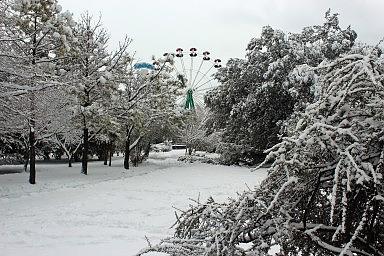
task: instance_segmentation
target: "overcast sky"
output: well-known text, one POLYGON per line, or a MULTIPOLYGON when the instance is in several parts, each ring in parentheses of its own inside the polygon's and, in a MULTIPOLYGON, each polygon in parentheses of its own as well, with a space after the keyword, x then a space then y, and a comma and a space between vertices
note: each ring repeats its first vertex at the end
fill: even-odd
POLYGON ((111 42, 113 46, 126 35, 133 39, 131 50, 136 52, 136 57, 143 61, 149 61, 152 55, 159 55, 165 52, 173 51, 178 47, 186 49, 191 47, 211 51, 213 56, 226 60, 231 57, 244 58, 246 45, 252 37, 259 36, 262 26, 269 25, 287 32, 299 32, 303 27, 322 23, 325 11, 329 8, 340 14, 340 22, 344 28, 349 25, 358 33, 358 40, 363 42, 376 43, 384 36, 384 23, 382 19, 382 13, 384 9, 384 0, 231 0, 134 0, 58 0, 65 10, 69 10, 77 17, 82 13, 87 10, 96 17, 101 13, 104 26, 111 34, 111 42))

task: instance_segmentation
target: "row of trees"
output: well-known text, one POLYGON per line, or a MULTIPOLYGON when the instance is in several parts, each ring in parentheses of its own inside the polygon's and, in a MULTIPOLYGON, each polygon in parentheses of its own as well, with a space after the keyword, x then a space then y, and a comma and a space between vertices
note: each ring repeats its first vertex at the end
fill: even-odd
POLYGON ((136 163, 141 161, 143 157, 142 151, 148 151, 150 142, 161 141, 174 135, 173 122, 180 116, 175 107, 175 98, 179 91, 180 83, 171 77, 167 59, 161 61, 161 70, 138 70, 134 68, 134 57, 128 51, 131 39, 125 38, 113 52, 109 50, 107 31, 102 26, 100 19, 95 19, 86 12, 77 22, 73 20, 71 13, 62 11, 57 0, 5 0, 0 2, 0 153, 7 156, 21 154, 30 163, 30 183, 34 185, 36 171, 35 166, 36 150, 47 153, 55 151, 65 153, 71 167, 71 161, 81 155, 82 161, 81 173, 88 174, 87 162, 92 145, 98 144, 104 158, 112 153, 117 146, 124 148, 125 156, 124 167, 129 169, 129 158, 135 148, 136 155, 131 157, 136 163))
POLYGON ((245 60, 230 60, 217 76, 222 84, 208 95, 207 102, 213 112, 208 123, 212 132, 220 132, 224 143, 223 155, 228 162, 242 162, 253 163, 261 159, 258 155, 264 153, 266 157, 256 170, 267 163, 271 164, 267 177, 259 187, 240 193, 238 197, 219 204, 212 197, 205 202, 197 201, 177 217, 174 236, 141 251, 138 255, 143 255, 151 251, 162 252, 172 255, 267 255, 272 251, 280 250, 280 255, 384 255, 384 143, 384 61, 380 47, 355 44, 356 34, 349 28, 342 30, 338 24, 338 16, 327 12, 325 25, 305 28, 300 34, 291 34, 288 38, 281 32, 265 26, 260 38, 251 40, 245 60))

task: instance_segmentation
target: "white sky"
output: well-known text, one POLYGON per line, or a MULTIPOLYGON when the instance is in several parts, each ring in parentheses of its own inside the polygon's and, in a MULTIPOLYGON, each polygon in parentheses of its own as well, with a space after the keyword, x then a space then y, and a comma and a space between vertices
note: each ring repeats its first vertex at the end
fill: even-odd
POLYGON ((75 14, 75 18, 87 10, 96 17, 101 13, 104 26, 110 33, 112 46, 127 35, 134 40, 131 46, 131 51, 136 51, 136 57, 142 61, 150 61, 151 56, 173 51, 178 47, 186 49, 194 46, 199 50, 209 50, 213 56, 225 60, 232 57, 244 58, 246 45, 252 37, 259 36, 261 29, 264 25, 269 25, 287 32, 299 32, 304 26, 322 24, 325 11, 329 8, 334 12, 340 13, 340 20, 343 28, 350 24, 358 34, 358 40, 364 42, 375 44, 384 36, 384 22, 382 22, 382 13, 384 9, 384 0, 240 0, 146 0, 58 0, 64 10, 68 10, 75 14))

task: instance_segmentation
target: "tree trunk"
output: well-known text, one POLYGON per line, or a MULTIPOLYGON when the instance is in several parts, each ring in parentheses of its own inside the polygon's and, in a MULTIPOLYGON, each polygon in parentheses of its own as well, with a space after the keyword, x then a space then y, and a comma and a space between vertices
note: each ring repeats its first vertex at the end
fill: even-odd
POLYGON ((36 176, 35 159, 36 155, 35 154, 35 137, 34 124, 34 120, 30 120, 31 124, 29 136, 30 150, 30 168, 29 183, 31 184, 35 184, 36 182, 36 176))
POLYGON ((152 143, 148 142, 145 148, 144 154, 144 158, 148 158, 150 150, 151 144, 152 143))
POLYGON ((88 128, 84 128, 83 131, 83 149, 82 164, 81 173, 85 175, 87 175, 88 174, 87 169, 88 159, 88 149, 89 145, 88 138, 88 128))
POLYGON ((75 162, 80 162, 80 152, 76 152, 75 154, 74 152, 73 159, 75 162))
POLYGON ((113 147, 112 143, 110 143, 109 150, 109 166, 111 166, 111 164, 113 153, 113 147))
POLYGON ((138 163, 138 148, 137 146, 133 149, 132 156, 132 163, 134 167, 137 167, 138 163))
POLYGON ((104 165, 108 165, 108 145, 105 141, 103 144, 104 148, 103 156, 104 160, 104 165))
POLYGON ((125 169, 129 169, 130 151, 131 151, 130 146, 131 135, 134 128, 134 125, 128 126, 128 123, 126 126, 126 138, 125 145, 124 162, 124 167, 125 169))
POLYGON ((29 162, 30 155, 29 150, 29 145, 27 146, 28 148, 25 153, 24 156, 24 171, 27 172, 27 169, 29 162))
MULTIPOLYGON (((31 105, 30 106, 31 113, 30 126, 29 140, 30 150, 30 168, 29 183, 31 184, 35 184, 36 182, 36 171, 35 162, 36 158, 35 147, 35 100, 35 93, 32 91, 30 95, 30 101, 31 105)), ((35 66, 36 64, 36 60, 35 58, 37 54, 37 33, 33 33, 33 45, 32 54, 33 58, 32 59, 32 65, 35 66)), ((37 31, 37 16, 35 16, 34 19, 34 31, 37 31)))
POLYGON ((72 167, 72 158, 73 158, 71 154, 69 157, 68 155, 68 167, 72 167))
POLYGON ((50 160, 50 155, 49 157, 50 152, 46 151, 44 152, 43 153, 43 159, 46 160, 50 160))
POLYGON ((124 167, 125 169, 129 169, 129 160, 130 152, 129 148, 130 144, 130 136, 128 128, 127 129, 127 136, 125 144, 125 148, 124 161, 124 167))
POLYGON ((138 160, 136 167, 137 167, 140 162, 140 165, 143 161, 144 157, 144 155, 142 155, 143 148, 141 144, 140 145, 138 148, 137 154, 138 160))

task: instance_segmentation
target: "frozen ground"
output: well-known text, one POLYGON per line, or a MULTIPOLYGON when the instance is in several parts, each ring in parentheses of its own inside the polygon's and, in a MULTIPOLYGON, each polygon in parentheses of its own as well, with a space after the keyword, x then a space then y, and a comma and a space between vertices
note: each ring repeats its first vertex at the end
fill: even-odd
POLYGON ((253 174, 247 168, 212 165, 197 163, 182 163, 176 161, 178 155, 183 154, 184 150, 165 153, 153 153, 147 162, 139 167, 124 172, 122 158, 115 158, 111 167, 106 167, 100 162, 90 162, 89 176, 79 175, 80 165, 76 164, 70 169, 64 164, 47 164, 38 166, 37 184, 33 186, 27 184, 28 174, 22 173, 0 175, 0 256, 44 256, 49 255, 62 256, 133 255, 146 246, 145 236, 155 243, 173 232, 169 228, 174 222, 174 210, 172 206, 183 209, 189 204, 188 198, 197 198, 200 193, 200 199, 206 199, 210 194, 219 201, 225 200, 228 196, 235 196, 236 191, 247 189, 245 183, 250 186, 257 185, 267 175, 263 170, 253 174))

